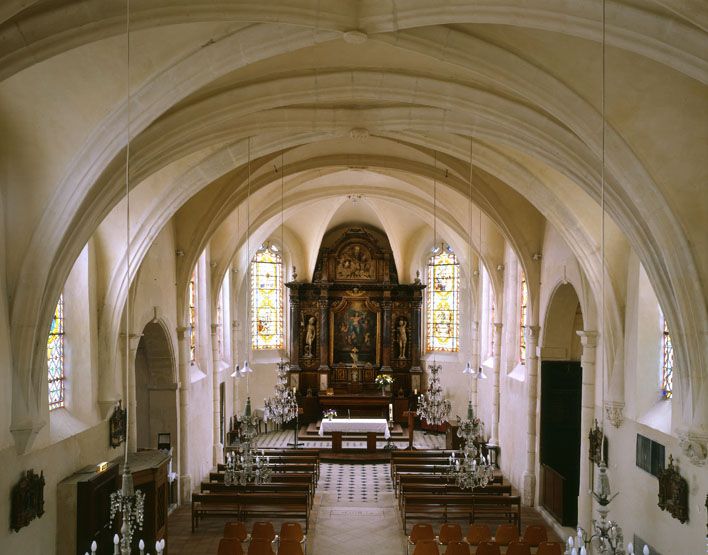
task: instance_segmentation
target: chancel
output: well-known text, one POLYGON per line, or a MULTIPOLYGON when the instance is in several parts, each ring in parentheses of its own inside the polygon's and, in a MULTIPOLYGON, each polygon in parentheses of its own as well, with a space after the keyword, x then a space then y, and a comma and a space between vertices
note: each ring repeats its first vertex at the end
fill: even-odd
POLYGON ((226 555, 243 553, 372 554, 689 554, 705 552, 708 518, 708 146, 708 8, 704 2, 669 0, 396 0, 213 2, 206 0, 9 0, 0 3, 0 482, 0 553, 226 555))

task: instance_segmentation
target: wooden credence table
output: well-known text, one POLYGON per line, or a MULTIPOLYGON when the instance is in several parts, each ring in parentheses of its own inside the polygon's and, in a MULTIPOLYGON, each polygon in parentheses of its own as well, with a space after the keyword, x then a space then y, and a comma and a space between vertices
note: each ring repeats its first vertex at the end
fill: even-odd
POLYGON ((390 438, 390 432, 388 426, 388 422, 384 419, 378 419, 369 418, 365 419, 337 419, 329 420, 323 419, 321 422, 319 432, 320 437, 324 437, 325 432, 332 434, 332 451, 337 452, 342 452, 342 436, 346 433, 366 433, 367 439, 367 451, 372 452, 376 450, 376 440, 377 434, 383 434, 385 439, 390 438))

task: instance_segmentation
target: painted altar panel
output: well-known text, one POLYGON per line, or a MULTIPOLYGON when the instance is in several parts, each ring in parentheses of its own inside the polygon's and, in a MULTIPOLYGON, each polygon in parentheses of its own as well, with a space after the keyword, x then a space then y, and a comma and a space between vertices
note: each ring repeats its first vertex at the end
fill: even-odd
POLYGON ((380 337, 381 325, 380 311, 377 306, 367 299, 362 298, 344 299, 332 307, 330 318, 330 364, 334 365, 343 364, 353 365, 370 364, 376 366, 380 365, 380 337))

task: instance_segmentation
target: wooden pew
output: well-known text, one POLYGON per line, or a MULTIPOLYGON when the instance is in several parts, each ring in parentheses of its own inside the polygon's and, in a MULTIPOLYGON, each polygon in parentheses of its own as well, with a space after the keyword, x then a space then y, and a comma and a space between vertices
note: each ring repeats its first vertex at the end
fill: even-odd
POLYGON ((244 521, 251 515, 270 518, 298 519, 302 518, 305 522, 305 531, 308 531, 310 502, 308 493, 302 492, 262 492, 214 493, 192 493, 192 532, 198 526, 199 520, 209 516, 234 516, 238 519, 244 521))
POLYGON ((462 494, 469 493, 481 495, 512 495, 512 488, 510 484, 493 484, 483 487, 479 487, 472 489, 463 489, 453 483, 410 483, 408 484, 402 484, 401 491, 401 495, 399 495, 399 510, 401 507, 403 498, 406 494, 427 493, 442 495, 449 494, 462 494))
MULTIPOLYGON (((289 464, 312 464, 317 477, 319 479, 319 456, 305 455, 272 455, 267 453, 263 456, 268 456, 269 464, 274 465, 289 464)), ((220 462, 217 466, 217 471, 222 471, 226 470, 226 465, 220 462)))
MULTIPOLYGON (((400 493, 401 485, 403 483, 451 483, 451 479, 448 472, 430 473, 404 470, 406 471, 399 470, 394 481, 394 492, 397 497, 400 493)), ((499 484, 503 483, 503 475, 499 472, 495 472, 493 479, 493 484, 499 484)))
POLYGON ((432 516, 439 515, 446 522, 450 516, 457 518, 466 518, 470 523, 480 520, 516 522, 520 534, 521 523, 520 497, 507 495, 455 494, 407 493, 402 495, 401 509, 404 533, 407 533, 407 521, 414 518, 430 520, 432 516))
POLYGON ((202 493, 206 492, 223 493, 270 492, 299 492, 306 493, 310 500, 311 506, 314 499, 313 491, 309 482, 303 483, 280 483, 276 482, 261 484, 252 484, 244 486, 237 485, 232 485, 228 486, 223 483, 215 482, 202 482, 200 488, 202 493))

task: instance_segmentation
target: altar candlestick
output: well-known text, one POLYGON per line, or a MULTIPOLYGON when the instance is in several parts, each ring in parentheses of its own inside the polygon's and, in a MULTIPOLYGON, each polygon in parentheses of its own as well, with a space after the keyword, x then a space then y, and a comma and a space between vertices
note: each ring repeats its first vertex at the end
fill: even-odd
POLYGON ((389 420, 392 421, 393 419, 393 405, 391 404, 389 404, 389 420))

